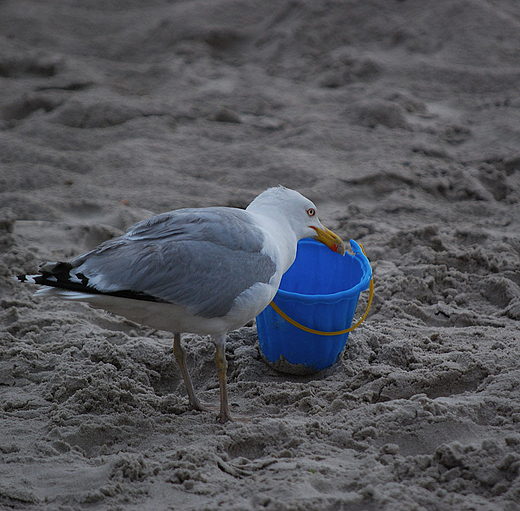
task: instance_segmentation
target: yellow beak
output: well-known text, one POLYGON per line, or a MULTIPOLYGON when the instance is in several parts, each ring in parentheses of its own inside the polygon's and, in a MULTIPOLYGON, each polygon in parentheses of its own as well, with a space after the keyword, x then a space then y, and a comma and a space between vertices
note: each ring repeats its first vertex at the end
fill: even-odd
POLYGON ((343 255, 345 254, 345 248, 343 240, 336 234, 332 231, 323 226, 323 229, 312 226, 310 227, 315 230, 318 235, 313 238, 329 247, 333 251, 343 255))

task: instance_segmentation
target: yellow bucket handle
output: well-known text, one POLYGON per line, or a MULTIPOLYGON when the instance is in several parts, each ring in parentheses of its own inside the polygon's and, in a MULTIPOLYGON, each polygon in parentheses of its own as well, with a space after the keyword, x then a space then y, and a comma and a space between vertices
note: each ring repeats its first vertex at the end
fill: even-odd
MULTIPOLYGON (((309 328, 295 321, 286 314, 272 301, 270 304, 273 309, 284 319, 294 326, 309 333, 325 336, 330 336, 341 335, 352 331, 361 325, 361 324, 367 317, 370 310, 373 299, 374 289, 373 276, 369 285, 369 296, 367 306, 365 312, 359 321, 354 325, 347 329, 330 332, 321 331, 309 328)), ((363 247, 359 244, 364 254, 366 255, 363 247)))

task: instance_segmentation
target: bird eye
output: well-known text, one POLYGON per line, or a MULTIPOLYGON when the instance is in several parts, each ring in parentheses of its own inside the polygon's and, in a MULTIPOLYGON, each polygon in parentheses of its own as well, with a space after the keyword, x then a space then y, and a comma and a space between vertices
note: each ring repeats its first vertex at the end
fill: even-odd
POLYGON ((309 208, 307 211, 308 216, 311 217, 315 216, 316 212, 314 208, 309 208))

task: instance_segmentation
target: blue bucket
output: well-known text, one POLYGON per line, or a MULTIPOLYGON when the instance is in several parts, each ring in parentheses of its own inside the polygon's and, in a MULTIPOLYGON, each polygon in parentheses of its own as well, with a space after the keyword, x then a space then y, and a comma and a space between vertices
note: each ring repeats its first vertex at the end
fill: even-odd
MULTIPOLYGON (((361 248, 353 239, 350 242, 354 255, 346 254, 342 256, 333 252, 321 243, 310 239, 304 239, 298 243, 298 250, 296 260, 283 277, 278 291, 273 301, 289 318, 306 327, 321 332, 339 332, 350 328, 357 306, 360 293, 369 288, 372 277, 372 270, 369 262, 361 248)), ((293 374, 311 374, 326 368, 335 363, 346 344, 349 332, 336 335, 322 335, 305 331, 285 320, 273 307, 269 306, 256 317, 259 342, 262 353, 268 364, 280 371, 293 374)))

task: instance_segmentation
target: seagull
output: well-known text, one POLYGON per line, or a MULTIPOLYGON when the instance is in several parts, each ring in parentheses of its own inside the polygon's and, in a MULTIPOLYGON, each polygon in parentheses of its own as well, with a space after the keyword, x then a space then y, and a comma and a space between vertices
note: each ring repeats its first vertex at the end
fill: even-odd
POLYGON ((186 352, 181 342, 181 333, 209 335, 216 348, 215 362, 220 386, 220 409, 218 420, 223 423, 232 419, 229 409, 226 382, 227 363, 225 355, 226 334, 252 320, 271 302, 277 291, 282 277, 296 259, 298 240, 312 237, 339 254, 345 254, 344 244, 339 236, 321 224, 315 204, 295 190, 279 186, 268 189, 259 195, 244 209, 226 207, 186 208, 156 215, 129 228, 124 235, 104 242, 91 251, 68 262, 46 262, 39 266, 39 275, 18 275, 17 281, 42 285, 35 295, 84 302, 144 325, 174 333, 173 351, 184 381, 191 407, 199 412, 209 410, 196 396, 186 363, 186 352))

